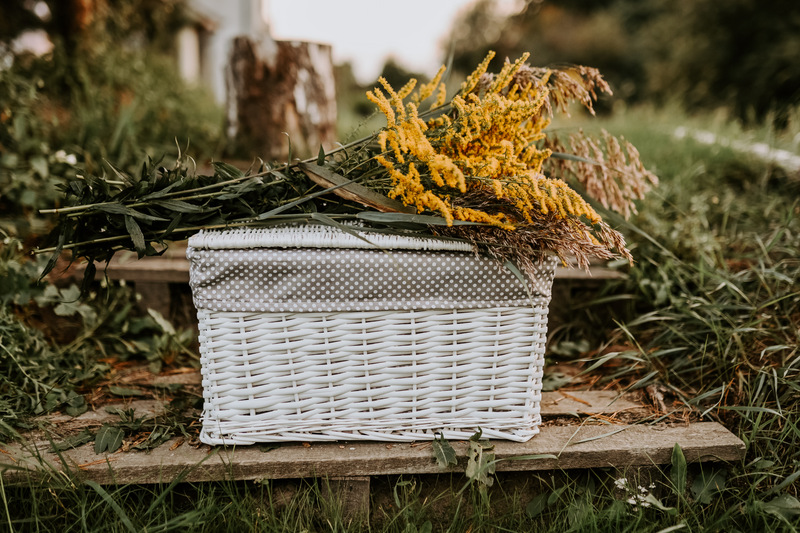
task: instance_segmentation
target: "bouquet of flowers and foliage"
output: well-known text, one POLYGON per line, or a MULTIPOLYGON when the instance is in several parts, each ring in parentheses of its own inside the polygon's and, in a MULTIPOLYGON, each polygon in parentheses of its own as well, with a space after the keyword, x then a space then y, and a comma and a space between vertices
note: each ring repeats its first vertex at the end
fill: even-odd
POLYGON ((184 238, 200 229, 307 221, 334 225, 352 232, 342 221, 359 220, 367 231, 420 232, 445 238, 467 239, 498 258, 514 260, 524 267, 546 252, 575 257, 583 267, 592 256, 607 259, 617 256, 632 259, 622 236, 603 220, 589 200, 628 216, 635 208, 634 203, 658 180, 644 168, 634 147, 604 132, 600 140, 579 133, 562 140, 546 133, 553 113, 564 112, 576 101, 592 112, 597 93, 611 91, 596 69, 577 67, 559 70, 530 67, 527 54, 493 74, 487 73, 491 52, 448 102, 443 67, 429 83, 419 84, 413 79, 397 90, 384 80, 366 95, 386 117, 387 125, 374 134, 308 160, 278 165, 263 163, 245 173, 224 163, 215 163, 213 176, 197 176, 189 158, 182 156, 170 170, 148 160, 137 177, 115 169, 113 178, 88 176, 69 182, 64 189, 68 206, 50 211, 60 215, 60 222, 51 236, 54 259, 65 248, 92 261, 108 261, 118 249, 136 250, 140 256, 161 253, 167 241, 184 238))

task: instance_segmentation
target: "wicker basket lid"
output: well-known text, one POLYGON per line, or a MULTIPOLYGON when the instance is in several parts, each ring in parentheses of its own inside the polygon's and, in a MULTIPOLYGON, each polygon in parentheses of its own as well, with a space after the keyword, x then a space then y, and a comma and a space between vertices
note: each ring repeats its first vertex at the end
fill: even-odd
POLYGON ((349 227, 347 231, 330 226, 315 224, 291 225, 257 228, 249 227, 221 230, 202 230, 190 238, 188 244, 193 249, 243 249, 266 248, 336 248, 435 251, 473 252, 473 246, 469 243, 451 239, 382 233, 355 226, 349 227))

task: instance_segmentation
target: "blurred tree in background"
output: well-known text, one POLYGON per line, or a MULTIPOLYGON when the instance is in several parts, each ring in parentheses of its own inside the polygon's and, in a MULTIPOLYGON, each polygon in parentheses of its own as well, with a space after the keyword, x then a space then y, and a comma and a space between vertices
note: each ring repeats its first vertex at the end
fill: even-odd
POLYGON ((689 109, 727 107, 740 119, 760 122, 768 112, 779 116, 800 101, 800 3, 790 0, 732 0, 724 2, 711 0, 528 0, 517 13, 501 18, 495 0, 481 0, 454 22, 450 38, 454 51, 454 66, 466 73, 492 49, 498 52, 496 62, 518 57, 524 51, 532 51, 532 61, 538 65, 581 64, 598 68, 611 84, 616 96, 629 102, 647 100, 659 103, 678 101, 689 109))
POLYGON ((737 116, 744 119, 757 119, 770 112, 781 114, 787 106, 796 105, 800 99, 800 3, 792 0, 728 0, 724 2, 713 0, 658 0, 649 21, 640 31, 640 38, 646 49, 647 92, 661 99, 669 97, 671 93, 678 92, 689 108, 712 107, 721 103, 729 105, 737 116))

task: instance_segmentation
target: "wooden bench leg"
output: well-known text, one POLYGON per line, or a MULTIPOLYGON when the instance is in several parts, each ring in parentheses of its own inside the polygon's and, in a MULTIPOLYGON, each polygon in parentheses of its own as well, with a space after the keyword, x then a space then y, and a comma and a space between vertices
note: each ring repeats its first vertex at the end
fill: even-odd
POLYGON ((171 308, 171 302, 170 287, 168 283, 162 282, 149 282, 137 281, 135 284, 135 290, 141 297, 139 304, 145 311, 149 308, 154 310, 161 314, 161 315, 169 320, 171 308))
POLYGON ((322 481, 322 497, 334 504, 342 505, 343 520, 346 524, 363 522, 369 520, 370 506, 370 476, 354 476, 352 477, 332 477, 322 481))

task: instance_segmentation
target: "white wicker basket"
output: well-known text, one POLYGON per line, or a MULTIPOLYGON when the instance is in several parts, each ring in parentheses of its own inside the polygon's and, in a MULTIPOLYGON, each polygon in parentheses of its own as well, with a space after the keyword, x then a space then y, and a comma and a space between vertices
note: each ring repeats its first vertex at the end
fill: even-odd
MULTIPOLYGON (((364 234, 371 242, 395 252, 383 252, 346 233, 313 227, 197 234, 191 241, 188 253, 192 266, 192 287, 198 311, 204 399, 201 440, 209 444, 252 444, 257 442, 359 440, 405 441, 431 439, 440 434, 449 439, 466 439, 480 429, 485 437, 526 441, 538 432, 547 312, 555 261, 545 261, 540 278, 531 280, 522 301, 516 297, 495 306, 464 308, 462 302, 475 303, 470 294, 413 295, 427 307, 403 308, 410 299, 405 293, 396 307, 367 286, 364 278, 343 279, 341 272, 321 282, 325 288, 305 296, 308 286, 286 293, 286 287, 302 286, 303 280, 278 276, 268 290, 258 285, 272 274, 257 271, 253 264, 261 260, 264 249, 271 249, 266 269, 279 270, 287 264, 280 254, 289 254, 291 265, 306 264, 291 254, 314 248, 336 248, 338 256, 360 253, 351 261, 369 271, 371 262, 390 266, 374 268, 384 275, 428 279, 431 272, 412 272, 404 258, 434 253, 442 265, 458 264, 462 261, 487 261, 470 253, 462 243, 364 234), (333 284, 369 294, 340 304, 333 284), (259 300, 265 292, 285 298, 281 302, 259 300), (295 302, 299 290, 303 301, 295 302)), ((447 289, 463 274, 446 265, 447 289)), ((504 284, 518 278, 498 268, 497 275, 504 284)), ((464 279, 463 286, 480 286, 475 280, 464 279)))

